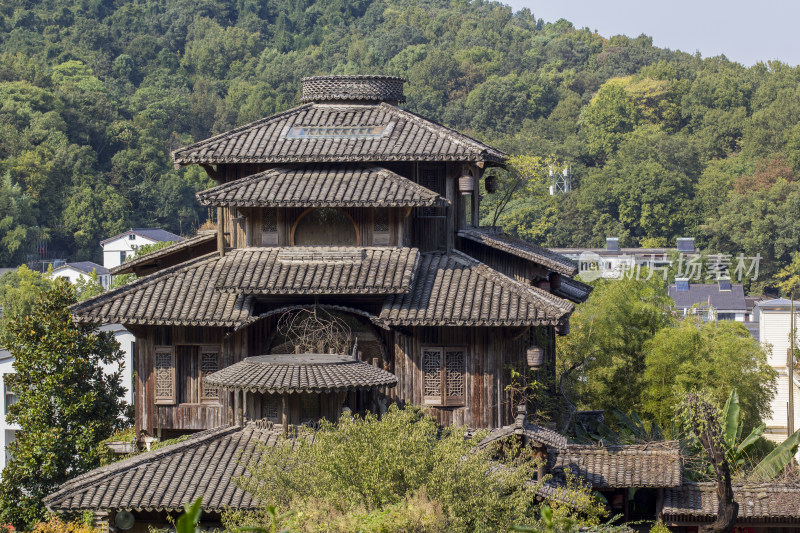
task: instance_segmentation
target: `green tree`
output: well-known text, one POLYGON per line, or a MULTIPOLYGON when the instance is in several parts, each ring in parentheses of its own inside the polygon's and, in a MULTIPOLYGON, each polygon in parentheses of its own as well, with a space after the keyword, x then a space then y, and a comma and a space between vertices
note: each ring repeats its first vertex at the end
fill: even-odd
POLYGON ((659 331, 673 323, 674 302, 669 298, 663 279, 653 276, 650 280, 640 279, 602 280, 597 282, 589 299, 574 312, 571 318, 569 335, 557 339, 557 371, 561 390, 576 407, 581 408, 610 410, 615 407, 625 412, 641 411, 643 403, 646 345, 659 331))
POLYGON ((102 365, 120 364, 124 355, 112 334, 100 332, 92 325, 74 324, 68 308, 75 300, 73 289, 66 280, 59 279, 39 300, 32 314, 11 320, 7 326, 6 347, 15 358, 15 374, 6 377, 7 385, 17 393, 18 401, 8 409, 7 422, 20 425, 16 440, 7 447, 10 458, 0 482, 0 520, 21 529, 45 518, 46 513, 41 500, 69 478, 88 470, 97 464, 97 444, 123 425, 124 404, 120 373, 105 374, 102 365))
POLYGON ((720 408, 724 405, 732 388, 737 390, 742 412, 744 430, 749 432, 770 414, 770 402, 774 394, 777 374, 767 362, 766 351, 741 323, 730 321, 714 321, 704 322, 688 317, 675 326, 662 328, 645 345, 645 366, 643 376, 643 405, 640 412, 647 415, 663 427, 670 425, 676 414, 676 408, 687 394, 696 389, 703 389, 714 404, 720 408))
MULTIPOLYGON (((25 265, 22 265, 15 270, 7 273, 0 277, 0 307, 2 307, 3 314, 0 320, 0 335, 5 334, 6 324, 11 320, 19 319, 33 313, 37 302, 45 292, 53 286, 53 281, 51 277, 32 270, 25 265)), ((7 341, 3 340, 4 346, 7 341)))
POLYGON ((632 131, 639 121, 635 105, 630 95, 619 84, 611 83, 603 86, 593 98, 589 105, 585 108, 581 117, 585 127, 586 140, 590 153, 597 161, 602 162, 614 153, 626 134, 632 131))

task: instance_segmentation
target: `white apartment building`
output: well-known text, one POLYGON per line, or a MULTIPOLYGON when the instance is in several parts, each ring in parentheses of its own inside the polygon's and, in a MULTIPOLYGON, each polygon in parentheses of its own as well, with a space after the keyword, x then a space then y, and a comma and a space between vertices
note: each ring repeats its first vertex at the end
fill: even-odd
MULTIPOLYGON (((789 396, 790 388, 788 366, 790 349, 791 315, 791 301, 781 298, 758 302, 754 310, 760 323, 759 334, 759 341, 769 349, 768 362, 778 373, 776 394, 771 404, 772 414, 770 418, 764 421, 767 425, 764 437, 775 442, 781 442, 789 435, 789 396)), ((794 395, 794 430, 800 429, 800 371, 795 359, 792 388, 794 395)), ((800 302, 794 301, 795 325, 795 347, 800 346, 800 302)))

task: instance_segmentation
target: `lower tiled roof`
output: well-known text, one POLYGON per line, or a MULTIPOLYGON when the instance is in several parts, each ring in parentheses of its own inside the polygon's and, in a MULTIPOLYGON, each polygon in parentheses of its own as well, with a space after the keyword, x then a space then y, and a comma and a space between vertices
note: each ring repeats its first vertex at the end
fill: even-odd
POLYGON ((569 444, 565 450, 550 454, 548 461, 556 475, 567 467, 574 474, 583 478, 595 488, 616 487, 680 487, 682 465, 678 443, 674 441, 633 445, 583 445, 569 444))
POLYGON ((62 484, 59 490, 45 498, 44 503, 52 511, 107 510, 182 510, 184 504, 201 496, 204 511, 221 511, 228 508, 243 509, 254 509, 258 506, 250 494, 235 485, 234 479, 246 473, 246 465, 258 461, 260 454, 257 442, 272 446, 279 441, 279 431, 270 429, 268 425, 250 422, 244 428, 232 426, 218 428, 197 433, 186 440, 155 451, 141 454, 91 471, 62 484))
POLYGON ((423 254, 412 288, 408 293, 387 298, 379 318, 389 325, 420 326, 495 326, 556 325, 568 316, 574 308, 572 303, 538 288, 525 285, 502 274, 482 263, 458 251, 447 253, 436 252, 423 254))
MULTIPOLYGON (((739 505, 737 522, 766 522, 777 520, 783 522, 800 523, 800 484, 774 483, 761 484, 733 484, 734 499, 739 505)), ((665 490, 663 513, 665 520, 702 520, 711 521, 716 518, 718 505, 715 482, 687 482, 681 486, 665 490)))
POLYGON ((498 232, 489 228, 471 228, 458 231, 458 236, 488 246, 533 262, 551 270, 571 277, 578 272, 574 263, 563 255, 557 253, 524 240, 498 232))
POLYGON ((387 386, 391 387, 397 384, 397 378, 392 374, 378 367, 348 357, 319 354, 287 354, 250 357, 202 378, 207 382, 228 389, 256 392, 283 393, 312 392, 316 393, 364 390, 387 386))
POLYGON ((220 263, 220 274, 215 286, 224 291, 249 294, 389 294, 406 292, 410 286, 419 253, 416 248, 376 247, 288 247, 284 248, 248 248, 233 250, 227 254, 220 263))
POLYGON ((252 305, 251 297, 223 292, 215 289, 219 274, 217 267, 220 259, 217 253, 211 254, 164 269, 119 288, 75 304, 69 308, 77 321, 130 324, 218 326, 233 327, 247 323, 252 305))

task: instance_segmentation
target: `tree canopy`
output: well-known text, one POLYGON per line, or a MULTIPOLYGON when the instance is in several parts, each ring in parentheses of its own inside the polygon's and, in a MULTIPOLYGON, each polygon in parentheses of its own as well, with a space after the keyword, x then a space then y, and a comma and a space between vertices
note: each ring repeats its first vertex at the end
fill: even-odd
POLYGON ((66 280, 58 279, 39 298, 31 314, 9 320, 6 329, 6 347, 15 359, 14 365, 15 373, 4 377, 7 386, 16 392, 18 401, 9 407, 6 421, 20 426, 16 439, 5 448, 10 458, 4 470, 0 486, 0 520, 21 529, 41 520, 47 515, 41 499, 56 490, 61 483, 97 465, 98 443, 123 425, 124 399, 120 372, 104 373, 103 365, 121 364, 124 355, 112 333, 98 331, 95 326, 74 324, 67 306, 75 302, 74 290, 66 280))

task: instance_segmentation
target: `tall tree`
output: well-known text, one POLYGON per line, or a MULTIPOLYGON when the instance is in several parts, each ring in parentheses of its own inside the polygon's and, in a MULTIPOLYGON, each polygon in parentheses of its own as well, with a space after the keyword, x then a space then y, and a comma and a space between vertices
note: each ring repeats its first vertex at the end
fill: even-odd
POLYGON ((47 515, 41 500, 66 480, 97 465, 97 444, 122 426, 124 406, 120 372, 108 374, 103 371, 103 365, 122 364, 123 352, 111 333, 99 332, 94 325, 75 325, 67 307, 76 301, 73 289, 66 280, 59 279, 39 300, 32 314, 11 320, 7 326, 6 347, 15 358, 15 374, 6 377, 7 385, 17 393, 18 402, 10 406, 6 421, 21 426, 16 438, 6 449, 10 457, 0 482, 0 521, 22 528, 43 519, 47 515))

